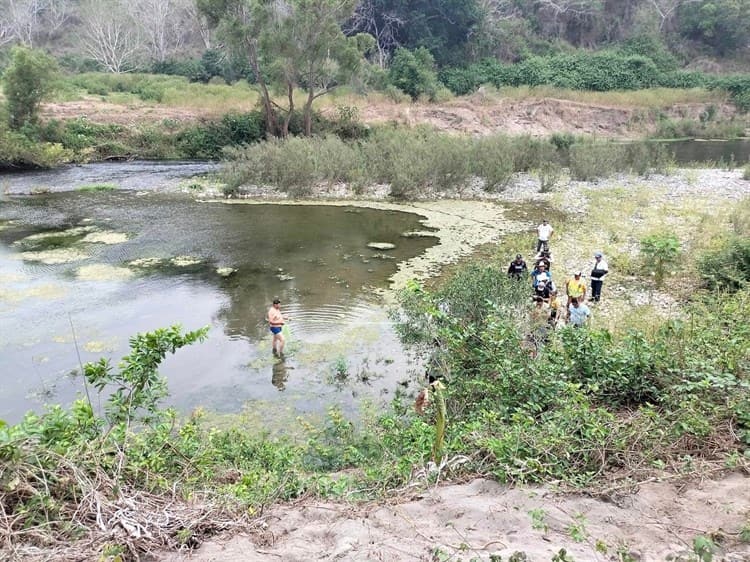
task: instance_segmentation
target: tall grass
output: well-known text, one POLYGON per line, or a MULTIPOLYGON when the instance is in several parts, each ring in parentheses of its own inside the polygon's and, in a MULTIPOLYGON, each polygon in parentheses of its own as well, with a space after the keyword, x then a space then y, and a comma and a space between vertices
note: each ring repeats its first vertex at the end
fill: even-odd
POLYGON ((206 84, 191 82, 186 77, 166 75, 138 74, 125 74, 86 73, 70 77, 63 84, 58 97, 62 100, 75 99, 76 92, 79 97, 89 95, 99 96, 113 103, 126 104, 136 101, 154 102, 174 107, 194 108, 217 114, 233 111, 246 111, 254 107, 258 99, 258 95, 252 86, 245 81, 239 81, 233 84, 212 83, 206 84))
POLYGON ((622 107, 667 108, 679 103, 720 103, 729 101, 729 97, 726 92, 719 90, 710 90, 703 88, 676 89, 670 88, 651 88, 639 90, 596 92, 592 91, 568 89, 551 86, 525 86, 496 88, 490 85, 483 85, 481 94, 471 94, 471 99, 479 95, 493 100, 505 99, 520 100, 552 98, 572 101, 587 104, 591 104, 622 107))
POLYGON ((225 169, 225 180, 234 188, 244 184, 271 185, 295 194, 304 194, 314 185, 344 182, 358 185, 389 184, 392 196, 399 198, 415 198, 426 190, 442 191, 463 189, 478 181, 486 191, 500 191, 508 185, 515 173, 543 170, 545 176, 559 178, 561 168, 569 163, 573 179, 589 180, 621 172, 627 172, 646 175, 656 170, 663 171, 669 162, 667 149, 647 143, 620 144, 572 139, 572 145, 555 145, 551 141, 526 136, 512 137, 501 135, 479 138, 462 137, 444 134, 426 128, 406 129, 384 127, 374 130, 366 139, 356 142, 347 142, 335 137, 301 138, 263 143, 227 150, 228 162, 225 169))

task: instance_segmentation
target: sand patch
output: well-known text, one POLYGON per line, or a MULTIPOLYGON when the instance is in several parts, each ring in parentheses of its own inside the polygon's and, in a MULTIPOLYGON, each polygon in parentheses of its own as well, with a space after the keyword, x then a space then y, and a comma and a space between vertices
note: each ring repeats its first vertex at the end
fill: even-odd
POLYGON ((443 486, 415 492, 412 501, 357 506, 350 503, 302 502, 292 506, 278 506, 264 512, 265 529, 254 536, 238 536, 224 543, 208 542, 191 554, 163 554, 158 559, 164 562, 193 561, 253 562, 280 560, 289 562, 315 560, 376 560, 401 561, 434 560, 490 560, 491 554, 507 560, 516 552, 524 552, 528 561, 550 561, 563 547, 575 561, 636 560, 643 562, 662 562, 669 559, 696 560, 689 556, 695 536, 721 536, 713 560, 750 560, 750 546, 736 539, 745 524, 750 502, 748 478, 740 474, 731 474, 715 481, 698 481, 681 485, 659 480, 643 484, 637 492, 617 504, 584 496, 559 494, 549 487, 509 487, 481 479, 465 484, 443 486))
POLYGON ((132 271, 126 268, 112 266, 105 264, 93 264, 81 267, 77 270, 76 275, 79 280, 90 281, 104 281, 123 280, 131 278, 134 274, 132 271))

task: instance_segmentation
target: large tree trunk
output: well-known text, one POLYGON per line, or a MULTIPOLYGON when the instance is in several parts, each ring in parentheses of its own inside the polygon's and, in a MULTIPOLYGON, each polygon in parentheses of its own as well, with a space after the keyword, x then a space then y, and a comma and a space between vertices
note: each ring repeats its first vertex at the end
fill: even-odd
POLYGON ((305 105, 304 110, 304 127, 306 136, 311 136, 312 130, 312 105, 315 98, 313 89, 311 87, 308 92, 308 98, 305 105))
POLYGON ((281 134, 283 138, 288 137, 289 133, 289 125, 293 114, 294 108, 294 100, 293 96, 294 90, 294 85, 291 81, 287 81, 288 109, 286 117, 283 123, 281 134))
POLYGON ((261 91, 261 95, 266 119, 266 131, 267 137, 273 137, 278 136, 279 126, 273 107, 268 89, 264 79, 260 71, 260 66, 258 61, 257 50, 254 41, 248 42, 248 49, 249 61, 255 74, 256 80, 261 91))

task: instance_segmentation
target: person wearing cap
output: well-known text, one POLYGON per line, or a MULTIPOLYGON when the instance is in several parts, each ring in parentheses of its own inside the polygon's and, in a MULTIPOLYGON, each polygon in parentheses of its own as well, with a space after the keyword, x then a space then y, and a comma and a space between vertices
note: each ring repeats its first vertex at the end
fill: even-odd
POLYGON ((597 251, 594 253, 595 263, 591 272, 591 300, 594 302, 599 302, 604 278, 608 272, 608 265, 601 251, 597 251))
POLYGON ((536 250, 538 254, 543 247, 547 251, 549 247, 548 244, 551 237, 554 231, 553 227, 549 224, 547 219, 545 218, 542 222, 537 228, 538 236, 538 240, 536 250))
POLYGON ((567 280, 565 285, 567 297, 568 297, 567 304, 568 310, 572 303, 573 299, 577 299, 581 304, 585 298, 587 288, 585 283, 582 279, 582 271, 576 271, 573 277, 567 280))
POLYGON ((537 284, 534 288, 534 292, 533 299, 536 301, 537 298, 545 302, 550 298, 551 291, 554 290, 554 285, 551 281, 543 280, 539 280, 537 284))
POLYGON ((573 298, 568 308, 568 323, 575 327, 584 327, 591 315, 591 312, 587 305, 575 298, 573 298))
POLYGON ((515 260, 511 261, 509 266, 507 272, 508 277, 517 279, 521 279, 526 274, 528 270, 527 265, 523 258, 521 254, 517 254, 515 260))
POLYGON ((551 272, 551 267, 553 260, 549 251, 547 250, 543 250, 537 254, 534 258, 534 266, 537 267, 540 263, 544 263, 548 272, 551 272))
POLYGON ((535 290, 537 286, 540 282, 548 283, 552 281, 551 274, 548 272, 544 263, 540 263, 532 272, 532 286, 535 290))
POLYGON ((273 334, 272 347, 272 351, 274 355, 278 354, 279 356, 283 355, 283 351, 285 342, 282 330, 285 323, 290 319, 283 315, 280 309, 280 299, 275 298, 271 306, 268 311, 267 318, 269 325, 270 332, 273 334))

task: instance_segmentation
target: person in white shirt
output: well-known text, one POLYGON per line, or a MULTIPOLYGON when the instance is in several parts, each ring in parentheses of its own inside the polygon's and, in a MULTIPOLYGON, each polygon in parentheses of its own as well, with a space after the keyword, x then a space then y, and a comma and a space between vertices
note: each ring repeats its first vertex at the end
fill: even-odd
POLYGON ((608 265, 601 251, 597 251, 594 253, 595 263, 591 272, 591 300, 594 302, 599 302, 604 279, 608 272, 608 265))
POLYGON ((538 237, 538 241, 536 251, 538 254, 542 248, 545 250, 549 250, 549 241, 554 231, 552 226, 549 224, 547 219, 543 219, 542 223, 537 227, 538 237))

